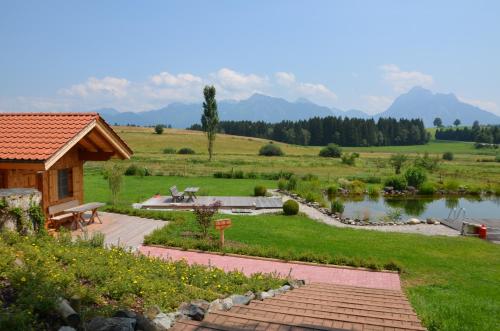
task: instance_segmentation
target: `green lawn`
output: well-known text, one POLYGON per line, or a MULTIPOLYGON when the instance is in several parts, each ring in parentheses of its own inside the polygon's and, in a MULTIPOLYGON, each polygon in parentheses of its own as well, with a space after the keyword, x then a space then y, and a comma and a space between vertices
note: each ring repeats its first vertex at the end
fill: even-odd
MULTIPOLYGON (((248 196, 253 195, 254 186, 263 185, 268 188, 276 188, 277 182, 269 180, 247 179, 218 179, 211 177, 190 177, 168 176, 149 176, 145 177, 131 176, 124 176, 123 187, 118 199, 120 206, 129 206, 133 203, 142 202, 150 198, 157 193, 164 195, 169 195, 169 188, 175 184, 180 191, 189 186, 200 187, 199 195, 225 196, 248 196)), ((85 201, 99 201, 106 202, 110 201, 110 196, 107 182, 98 171, 86 171, 84 179, 85 181, 85 201)))
MULTIPOLYGON (((470 238, 426 237, 428 236, 336 228, 316 222, 302 216, 289 217, 278 215, 265 215, 257 217, 247 216, 232 216, 233 226, 226 231, 226 238, 237 251, 263 252, 267 254, 274 252, 288 257, 313 255, 344 259, 372 261, 381 265, 394 261, 403 268, 402 277, 404 288, 421 319, 430 330, 498 330, 497 318, 500 312, 500 247, 490 243, 470 238)), ((150 243, 179 243, 179 239, 184 242, 189 241, 179 235, 183 232, 197 229, 190 213, 184 213, 185 221, 178 221, 163 229, 158 230, 146 240, 150 243)), ((183 214, 175 213, 176 218, 183 214)))

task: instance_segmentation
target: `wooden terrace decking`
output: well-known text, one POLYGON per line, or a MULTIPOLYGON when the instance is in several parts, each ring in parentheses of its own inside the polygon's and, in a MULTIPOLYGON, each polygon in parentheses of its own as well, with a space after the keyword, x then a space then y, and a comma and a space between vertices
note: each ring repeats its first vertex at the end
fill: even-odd
MULTIPOLYGON (((97 220, 95 223, 85 226, 84 228, 90 235, 94 232, 102 232, 105 236, 105 246, 118 245, 136 250, 143 242, 145 236, 155 230, 168 224, 166 221, 147 219, 138 217, 119 214, 103 212, 99 212, 99 217, 103 220, 101 225, 97 220)), ((71 232, 74 237, 83 234, 82 230, 78 229, 71 232)))
POLYGON ((282 208, 283 202, 281 197, 257 197, 235 196, 200 196, 192 201, 185 199, 179 202, 174 202, 171 196, 160 196, 158 197, 154 197, 147 200, 141 204, 143 209, 192 209, 194 205, 208 205, 217 201, 221 201, 221 209, 277 209, 282 208))

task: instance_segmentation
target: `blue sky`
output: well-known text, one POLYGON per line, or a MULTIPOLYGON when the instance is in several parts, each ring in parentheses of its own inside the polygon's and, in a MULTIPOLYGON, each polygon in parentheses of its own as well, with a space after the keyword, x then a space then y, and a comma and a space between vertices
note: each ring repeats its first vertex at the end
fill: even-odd
POLYGON ((90 110, 105 107, 136 111, 158 108, 172 102, 198 102, 201 98, 201 89, 204 84, 217 85, 219 99, 243 99, 256 92, 292 99, 304 97, 320 104, 343 109, 357 108, 372 113, 384 110, 399 95, 415 85, 421 85, 437 92, 454 93, 461 99, 500 114, 500 1, 197 1, 23 1, 0 1, 0 111, 17 111, 90 110))

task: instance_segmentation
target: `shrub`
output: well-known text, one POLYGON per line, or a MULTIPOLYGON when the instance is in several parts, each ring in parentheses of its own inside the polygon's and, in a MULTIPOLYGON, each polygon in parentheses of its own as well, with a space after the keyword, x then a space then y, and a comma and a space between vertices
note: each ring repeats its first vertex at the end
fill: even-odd
POLYGON ((427 176, 424 170, 420 168, 416 167, 411 167, 406 170, 404 175, 408 185, 412 186, 417 188, 425 182, 427 178, 427 176))
POLYGON ((307 202, 311 203, 312 202, 317 202, 318 199, 317 198, 316 194, 315 194, 312 192, 307 192, 304 197, 306 201, 307 202))
POLYGON ((431 158, 427 152, 426 152, 423 157, 417 157, 414 162, 414 166, 422 168, 428 171, 432 172, 438 169, 440 161, 439 156, 434 157, 436 158, 431 158))
POLYGON ((332 197, 336 195, 337 195, 339 187, 335 185, 332 185, 328 187, 326 191, 327 191, 327 193, 328 197, 332 197))
POLYGON ((305 175, 300 178, 305 181, 319 180, 318 179, 318 177, 316 175, 309 173, 305 175))
POLYGON ((482 189, 478 186, 471 186, 467 188, 467 193, 471 195, 480 195, 482 193, 482 189))
POLYGON ((371 197, 378 197, 380 194, 380 188, 377 186, 372 186, 368 187, 368 195, 371 197))
POLYGON ((287 200, 283 205, 283 213, 286 215, 297 215, 299 211, 299 205, 296 201, 292 200, 287 200))
POLYGON ((401 169, 408 159, 408 156, 404 154, 395 154, 391 155, 389 162, 394 169, 395 170, 395 174, 400 174, 401 170, 401 169))
POLYGON ((192 149, 188 147, 184 147, 180 149, 177 152, 177 154, 195 154, 195 151, 192 149))
POLYGON ((357 180, 353 180, 355 181, 352 181, 349 189, 351 194, 355 194, 357 195, 364 194, 366 185, 365 184, 364 182, 357 180))
POLYGON ((104 170, 105 177, 108 182, 108 188, 110 189, 111 197, 112 204, 115 205, 118 199, 118 195, 122 189, 123 179, 123 169, 120 164, 108 164, 104 170))
POLYGON ((342 153, 342 149, 338 145, 334 144, 328 144, 328 145, 320 150, 319 155, 319 156, 324 157, 340 158, 342 153))
POLYGON ((280 147, 272 143, 270 143, 261 147, 259 151, 259 155, 264 156, 283 156, 284 154, 280 147))
POLYGON ((249 172, 246 174, 246 178, 251 179, 256 179, 258 176, 259 175, 255 172, 249 172))
POLYGON ((333 200, 331 204, 331 211, 332 213, 343 214, 345 207, 343 203, 339 200, 333 200))
POLYGON ((294 175, 290 177, 287 183, 286 189, 289 191, 292 191, 296 189, 297 187, 297 181, 298 181, 296 176, 294 175))
POLYGON ((384 186, 388 187, 392 187, 396 190, 403 190, 406 188, 407 184, 405 178, 401 176, 393 176, 386 178, 384 182, 384 186))
POLYGON ((168 147, 164 149, 163 148, 163 153, 166 154, 176 154, 177 150, 176 152, 176 149, 168 147))
POLYGON ((126 169, 124 173, 125 176, 133 176, 137 175, 139 171, 139 167, 135 164, 130 164, 126 169))
POLYGON ((236 170, 238 171, 233 171, 232 176, 232 178, 239 179, 243 179, 244 177, 244 172, 240 170, 236 170))
POLYGON ((342 164, 350 165, 351 166, 355 166, 356 159, 359 158, 359 154, 357 153, 344 153, 343 155, 342 153, 341 160, 342 164))
POLYGON ((433 183, 429 182, 425 182, 420 186, 419 190, 419 194, 424 195, 433 195, 436 191, 435 185, 433 183))
POLYGON ((287 181, 285 179, 281 178, 280 180, 279 178, 278 185, 278 189, 281 190, 285 190, 287 186, 287 181))
POLYGON ((450 180, 445 182, 444 187, 447 191, 456 191, 458 190, 460 186, 458 182, 454 180, 450 180))
POLYGON ((265 196, 267 192, 267 188, 261 185, 254 187, 254 196, 265 196))
POLYGON ((211 226, 213 216, 217 213, 221 205, 221 201, 217 201, 212 204, 208 205, 194 205, 194 212, 197 223, 202 233, 203 238, 207 238, 209 230, 211 226))
POLYGON ((442 158, 443 160, 452 161, 454 158, 454 154, 451 152, 445 152, 444 154, 443 152, 442 158))
POLYGON ((161 134, 163 133, 164 129, 164 125, 159 124, 157 125, 156 125, 154 129, 156 134, 162 135, 161 134))

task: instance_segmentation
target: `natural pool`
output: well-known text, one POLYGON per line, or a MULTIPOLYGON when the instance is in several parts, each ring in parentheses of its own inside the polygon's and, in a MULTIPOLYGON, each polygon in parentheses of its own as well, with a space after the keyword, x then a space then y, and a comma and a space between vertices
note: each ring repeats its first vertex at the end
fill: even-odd
POLYGON ((403 219, 414 217, 421 219, 431 218, 446 219, 453 208, 465 208, 465 218, 480 219, 495 219, 500 220, 500 198, 494 197, 481 197, 477 196, 457 197, 441 197, 437 198, 429 197, 385 197, 383 196, 374 198, 370 197, 361 196, 359 197, 343 197, 339 198, 343 202, 345 207, 344 216, 351 218, 363 218, 368 215, 371 220, 378 220, 384 216, 393 209, 401 209, 403 219))

